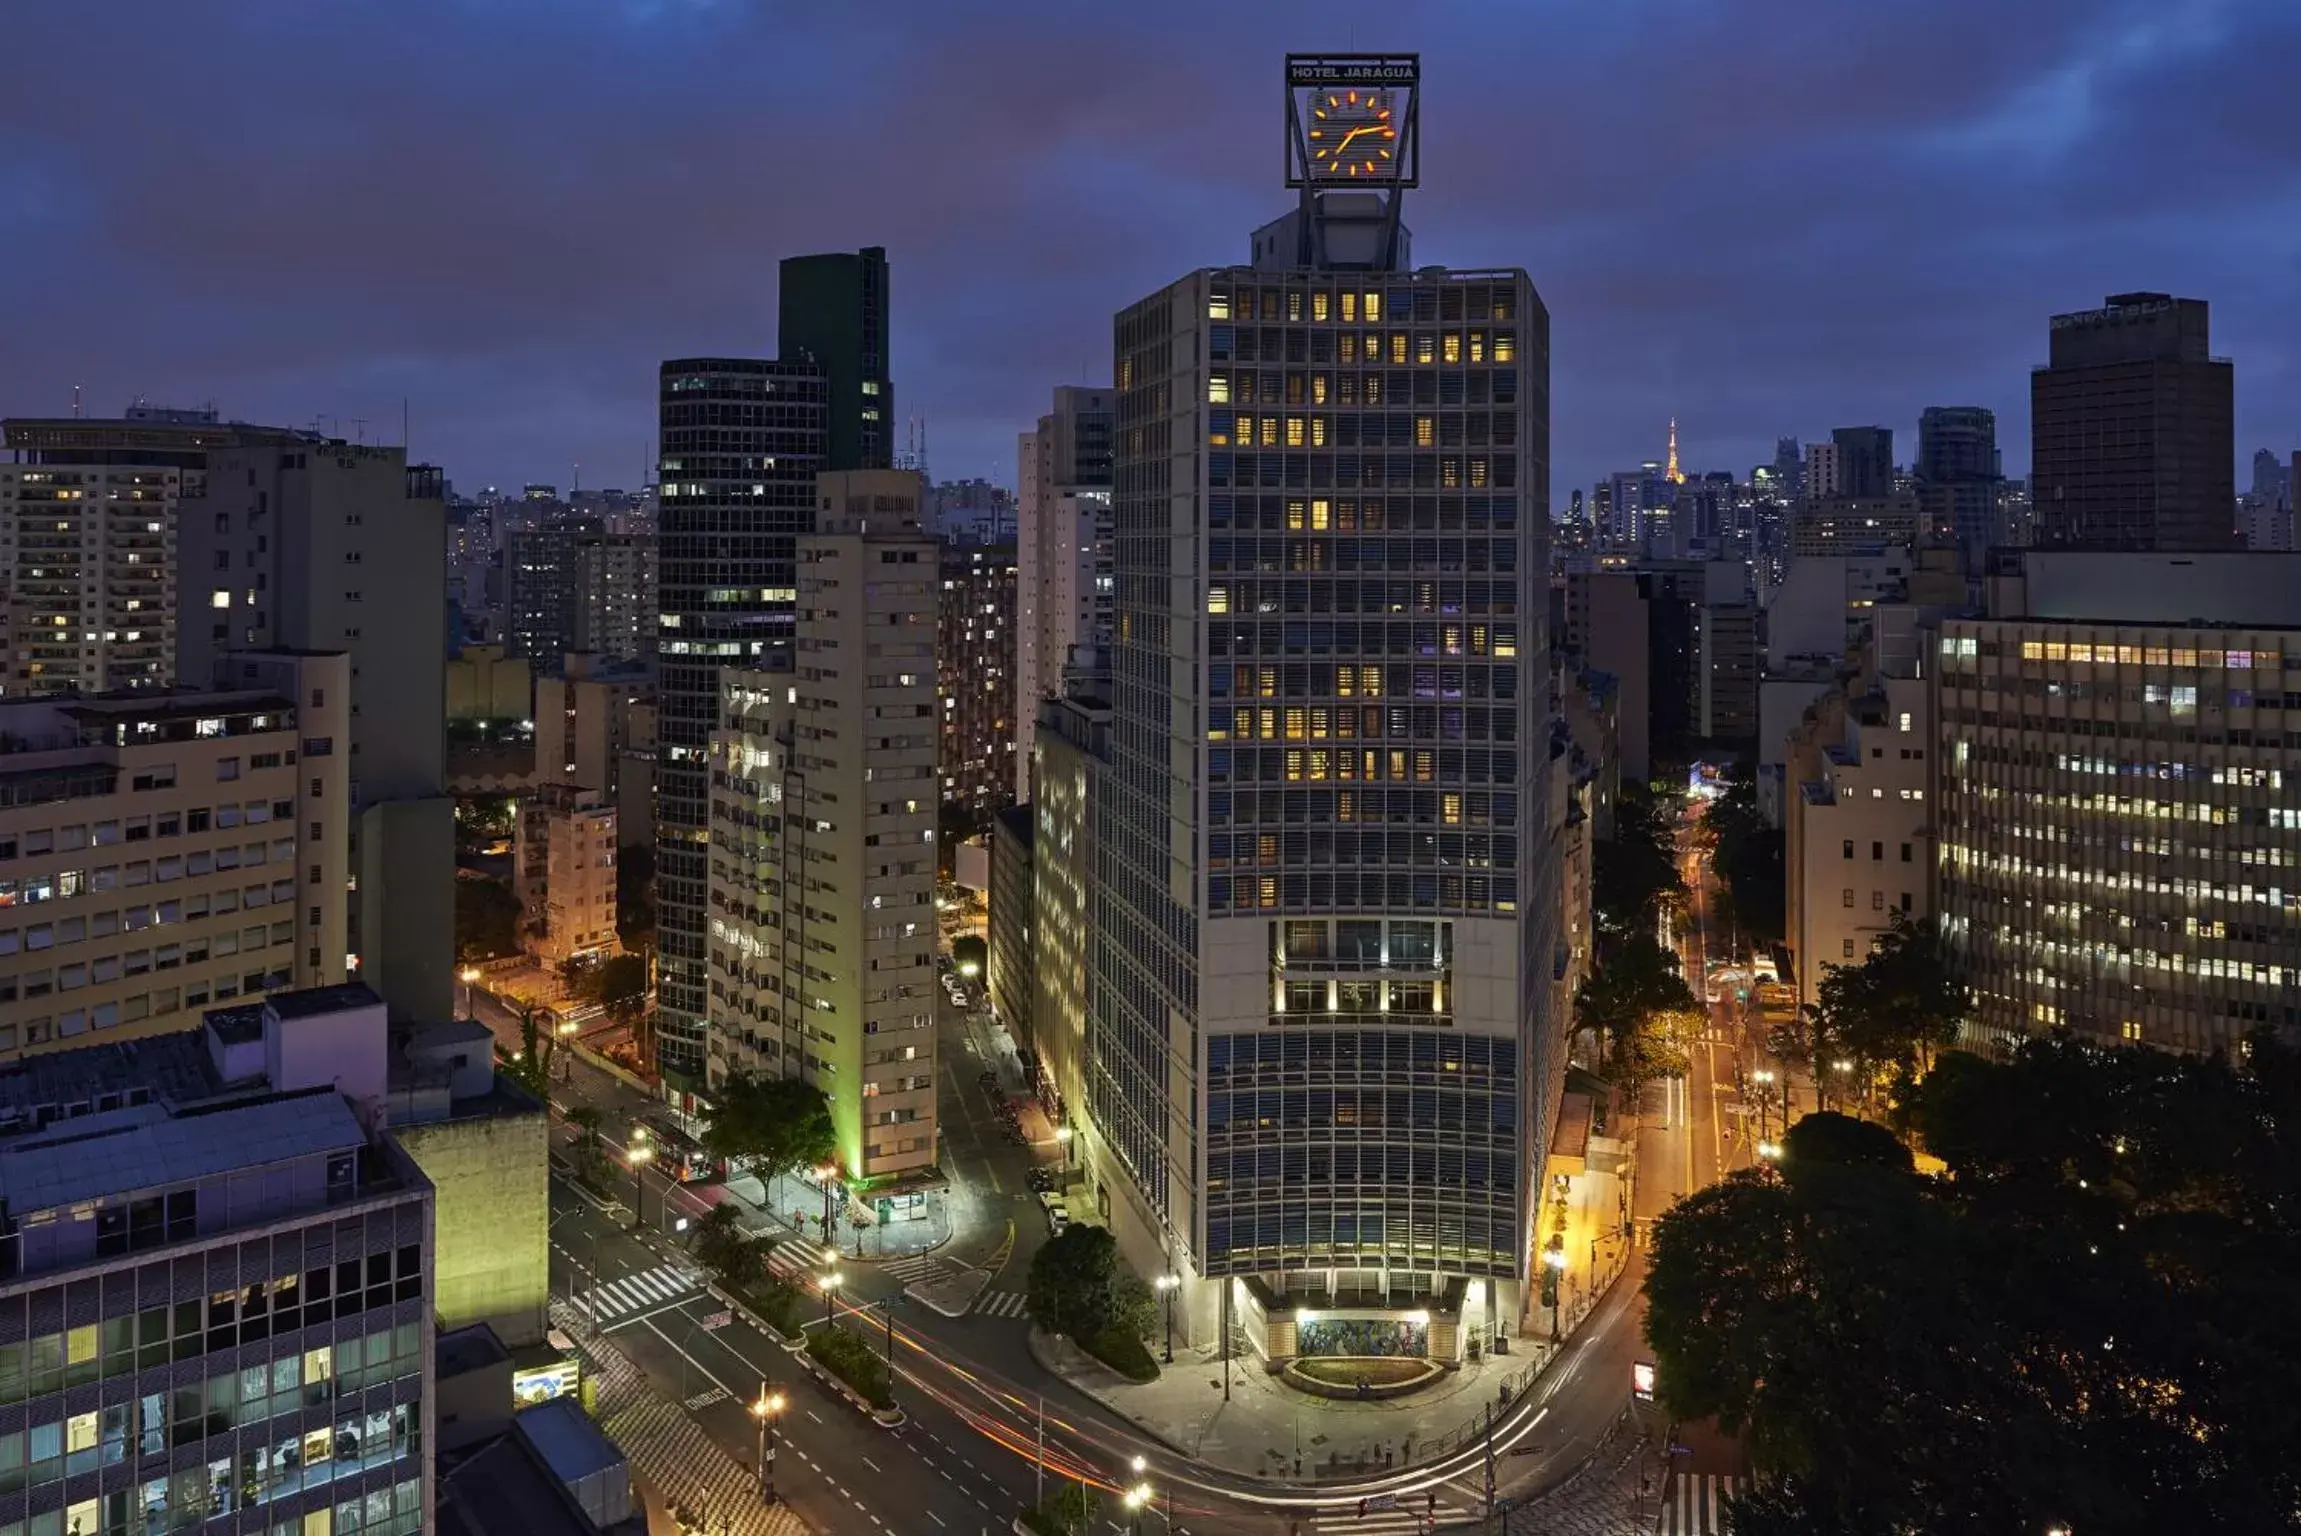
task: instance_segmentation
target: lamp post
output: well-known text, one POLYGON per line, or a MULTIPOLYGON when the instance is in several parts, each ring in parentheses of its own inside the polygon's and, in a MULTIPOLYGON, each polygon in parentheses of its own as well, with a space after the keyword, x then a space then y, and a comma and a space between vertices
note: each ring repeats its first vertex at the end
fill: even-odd
POLYGON ((1560 1285, 1567 1261, 1563 1246, 1552 1246, 1544 1249, 1544 1262, 1553 1271, 1551 1308, 1552 1316, 1551 1343, 1556 1344, 1561 1341, 1560 1318, 1563 1301, 1560 1285))
POLYGON ((1143 1475, 1147 1468, 1146 1459, 1138 1455, 1132 1459, 1131 1467, 1137 1480, 1124 1494, 1123 1501, 1129 1514, 1132 1536, 1140 1536, 1142 1528, 1142 1513, 1151 1502, 1153 1489, 1143 1475))
POLYGON ((1154 1282, 1155 1288, 1164 1296, 1164 1338, 1163 1359, 1165 1364, 1172 1364, 1174 1359, 1173 1346, 1173 1330, 1175 1294, 1181 1282, 1179 1276, 1171 1271, 1159 1275, 1154 1282))
POLYGON ((1776 1075, 1770 1068, 1757 1068, 1751 1074, 1752 1081, 1759 1085, 1758 1101, 1761 1113, 1760 1135, 1762 1139, 1770 1139, 1770 1086, 1775 1080, 1776 1075))
POLYGON ((821 1218, 823 1245, 834 1254, 836 1250, 833 1222, 833 1187, 837 1177, 837 1165, 827 1163, 816 1169, 823 1196, 823 1208, 821 1218))
POLYGON ((457 973, 464 989, 464 1016, 468 1019, 475 1017, 473 1006, 473 986, 482 973, 476 966, 465 966, 457 973))
POLYGON ((644 1167, 654 1156, 653 1146, 646 1140, 647 1132, 645 1126, 635 1126, 631 1131, 626 1150, 626 1157, 634 1175, 635 1191, 633 1231, 639 1230, 644 1225, 644 1167))
POLYGON ((1064 1152, 1064 1168, 1067 1173, 1072 1167, 1072 1151, 1075 1141, 1075 1132, 1072 1126, 1066 1124, 1056 1127, 1055 1135, 1064 1152))
POLYGON ((844 1278, 836 1268, 826 1271, 819 1280, 825 1303, 824 1321, 827 1326, 835 1327, 834 1306, 834 1297, 844 1278))
POLYGON ((764 1503, 771 1504, 776 1501, 773 1473, 776 1449, 774 1437, 774 1421, 786 1407, 786 1399, 780 1391, 771 1392, 764 1377, 761 1382, 759 1398, 752 1404, 750 1410, 759 1426, 760 1495, 764 1503))

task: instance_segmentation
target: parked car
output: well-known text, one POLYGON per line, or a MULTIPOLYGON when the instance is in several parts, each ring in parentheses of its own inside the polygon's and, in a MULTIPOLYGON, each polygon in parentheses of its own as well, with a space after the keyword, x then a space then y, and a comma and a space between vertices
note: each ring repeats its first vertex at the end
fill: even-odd
POLYGON ((1038 1195, 1038 1200, 1054 1232, 1060 1233, 1069 1223, 1067 1204, 1061 1195, 1052 1191, 1041 1191, 1038 1195))
POLYGON ((1030 1189, 1042 1194, 1059 1190, 1061 1186, 1061 1174, 1057 1169, 1044 1167, 1034 1167, 1027 1173, 1027 1182, 1030 1189))

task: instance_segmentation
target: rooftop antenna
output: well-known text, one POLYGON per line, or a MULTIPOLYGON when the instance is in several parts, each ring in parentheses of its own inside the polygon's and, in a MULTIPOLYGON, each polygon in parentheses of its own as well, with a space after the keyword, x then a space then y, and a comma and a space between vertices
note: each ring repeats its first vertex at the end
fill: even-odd
POLYGON ((355 431, 355 443, 364 447, 364 440, 365 418, 351 418, 355 431))
POLYGON ((82 387, 76 383, 73 387, 73 396, 72 415, 76 419, 82 415, 82 387))

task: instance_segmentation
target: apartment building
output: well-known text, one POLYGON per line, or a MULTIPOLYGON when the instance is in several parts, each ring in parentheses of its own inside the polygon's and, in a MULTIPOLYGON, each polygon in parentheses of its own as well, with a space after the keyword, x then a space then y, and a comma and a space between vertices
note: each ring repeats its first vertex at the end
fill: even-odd
POLYGON ((0 1060, 188 1027, 208 1005, 343 980, 347 962, 350 664, 345 656, 256 651, 222 657, 223 689, 30 699, 0 702, 0 1060))
POLYGON ((1011 802, 1016 774, 1015 683, 1017 567, 1013 545, 945 545, 941 552, 938 650, 941 801, 984 818, 1011 802))
POLYGON ((58 453, 37 464, 0 465, 0 588, 7 592, 5 692, 10 695, 162 687, 174 679, 177 654, 177 518, 183 471, 173 466, 119 462, 123 455, 104 452, 58 453))
POLYGON ((545 783, 521 800, 515 823, 515 883, 524 911, 523 948, 551 968, 607 955, 616 948, 616 903, 618 864, 618 814, 614 800, 606 792, 566 783, 545 783))
POLYGON ((892 1178, 898 1199, 920 1198, 936 1162, 934 982, 937 779, 936 664, 937 545, 920 530, 924 486, 914 472, 878 470, 822 475, 816 531, 797 540, 798 623, 789 665, 723 673, 721 723, 711 742, 708 952, 710 1082, 737 1071, 804 1077, 830 1096, 842 1165, 857 1179, 892 1178))

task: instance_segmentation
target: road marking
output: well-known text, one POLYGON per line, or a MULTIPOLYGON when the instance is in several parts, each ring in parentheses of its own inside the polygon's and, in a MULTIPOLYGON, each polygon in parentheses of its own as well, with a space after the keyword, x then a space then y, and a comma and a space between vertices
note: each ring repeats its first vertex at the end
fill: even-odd
POLYGON ((876 1473, 883 1472, 866 1455, 860 1458, 866 1466, 876 1473))
POLYGON ((925 1511, 938 1526, 947 1526, 947 1522, 944 1521, 930 1510, 925 1511))

